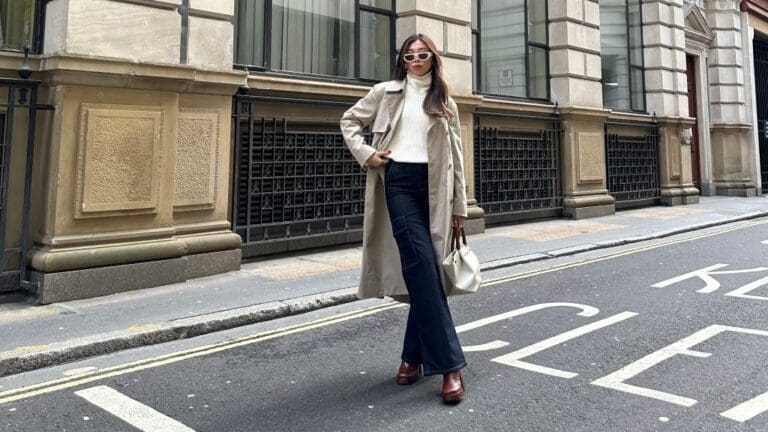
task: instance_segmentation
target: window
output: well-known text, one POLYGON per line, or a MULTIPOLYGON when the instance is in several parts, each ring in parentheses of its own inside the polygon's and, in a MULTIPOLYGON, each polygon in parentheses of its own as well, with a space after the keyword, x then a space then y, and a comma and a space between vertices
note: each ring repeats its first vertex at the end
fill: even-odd
POLYGON ((23 50, 28 44, 33 51, 38 51, 36 44, 38 39, 35 35, 36 11, 37 1, 33 0, 0 0, 0 49, 5 50, 23 50))
POLYGON ((549 99, 547 19, 547 2, 538 0, 473 0, 472 9, 472 28, 474 71, 473 82, 474 90, 482 94, 540 99, 549 99))
POLYGON ((235 64, 249 69, 292 72, 305 74, 374 80, 389 80, 394 54, 394 0, 237 0, 235 18, 236 33, 235 42, 235 64))
POLYGON ((604 106, 622 110, 645 111, 645 105, 641 7, 641 0, 601 0, 599 4, 600 10, 601 53, 602 65, 602 81, 604 106))

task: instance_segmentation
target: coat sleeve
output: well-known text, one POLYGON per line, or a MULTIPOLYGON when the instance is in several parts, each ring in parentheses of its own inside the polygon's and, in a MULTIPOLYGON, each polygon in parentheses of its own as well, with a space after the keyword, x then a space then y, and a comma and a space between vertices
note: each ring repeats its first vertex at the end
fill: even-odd
POLYGON ((453 115, 449 122, 449 126, 451 138, 451 152, 453 165, 454 179, 453 208, 452 207, 452 215, 467 217, 466 185, 464 173, 463 148, 462 144, 458 108, 453 100, 449 99, 449 105, 453 115))
POLYGON ((373 147, 366 143, 363 134, 363 129, 371 124, 375 119, 379 104, 383 94, 383 88, 378 86, 374 86, 365 97, 361 99, 344 113, 340 122, 340 127, 346 144, 350 151, 361 167, 365 167, 368 159, 376 151, 373 147))

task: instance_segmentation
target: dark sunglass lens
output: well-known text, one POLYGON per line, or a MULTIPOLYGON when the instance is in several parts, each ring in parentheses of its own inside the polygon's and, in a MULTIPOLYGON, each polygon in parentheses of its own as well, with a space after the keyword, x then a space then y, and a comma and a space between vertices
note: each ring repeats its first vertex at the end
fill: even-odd
POLYGON ((419 53, 418 56, 420 60, 426 60, 430 58, 430 53, 426 52, 421 52, 423 53, 419 53))

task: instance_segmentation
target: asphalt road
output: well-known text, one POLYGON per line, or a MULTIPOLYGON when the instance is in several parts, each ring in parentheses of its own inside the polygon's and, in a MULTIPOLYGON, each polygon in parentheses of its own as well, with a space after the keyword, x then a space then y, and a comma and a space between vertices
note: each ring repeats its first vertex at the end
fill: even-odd
POLYGON ((488 273, 480 294, 450 300, 469 365, 465 372, 468 389, 464 403, 445 407, 439 399, 440 377, 428 377, 407 388, 393 384, 407 308, 387 302, 364 302, 164 346, 138 350, 0 380, 0 431, 181 431, 674 431, 768 431, 768 252, 768 219, 665 239, 488 273))

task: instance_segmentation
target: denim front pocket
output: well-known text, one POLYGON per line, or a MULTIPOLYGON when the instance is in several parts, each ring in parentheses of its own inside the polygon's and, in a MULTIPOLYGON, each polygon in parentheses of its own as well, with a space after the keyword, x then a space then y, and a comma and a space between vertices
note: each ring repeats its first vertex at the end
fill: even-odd
POLYGON ((416 266, 420 262, 419 257, 411 237, 412 234, 410 230, 405 216, 401 216, 392 220, 392 226, 393 234, 397 243, 400 257, 402 270, 407 270, 416 266))

